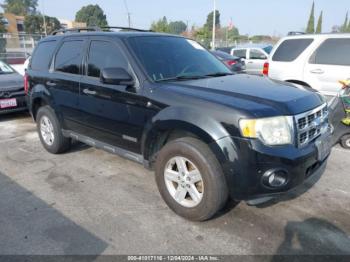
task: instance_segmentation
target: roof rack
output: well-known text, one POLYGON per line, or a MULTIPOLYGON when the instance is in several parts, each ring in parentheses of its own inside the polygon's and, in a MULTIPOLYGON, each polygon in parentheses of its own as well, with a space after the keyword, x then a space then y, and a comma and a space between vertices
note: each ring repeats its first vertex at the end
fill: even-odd
POLYGON ((56 35, 61 34, 72 33, 89 32, 95 32, 102 31, 101 28, 97 27, 77 27, 79 28, 63 29, 57 30, 51 33, 51 35, 56 35))
POLYGON ((101 27, 102 31, 109 32, 111 32, 111 29, 118 29, 128 31, 146 32, 154 32, 151 30, 141 29, 129 27, 125 27, 113 26, 107 26, 105 27, 101 27))
POLYGON ((299 35, 305 35, 306 33, 305 32, 291 31, 292 32, 288 32, 288 36, 299 35))
POLYGON ((126 27, 111 26, 101 27, 94 26, 92 27, 82 27, 67 29, 62 29, 54 31, 51 35, 65 34, 70 33, 90 32, 112 32, 112 29, 118 29, 126 31, 148 32, 154 32, 151 30, 147 30, 134 28, 126 27))

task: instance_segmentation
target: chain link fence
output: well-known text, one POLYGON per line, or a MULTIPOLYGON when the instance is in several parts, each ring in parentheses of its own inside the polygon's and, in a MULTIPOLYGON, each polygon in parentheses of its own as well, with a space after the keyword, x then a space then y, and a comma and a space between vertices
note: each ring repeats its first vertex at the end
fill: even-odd
POLYGON ((23 64, 26 59, 33 51, 37 43, 45 36, 43 35, 38 35, 18 34, 4 33, 0 35, 0 60, 4 61, 9 64, 23 64))

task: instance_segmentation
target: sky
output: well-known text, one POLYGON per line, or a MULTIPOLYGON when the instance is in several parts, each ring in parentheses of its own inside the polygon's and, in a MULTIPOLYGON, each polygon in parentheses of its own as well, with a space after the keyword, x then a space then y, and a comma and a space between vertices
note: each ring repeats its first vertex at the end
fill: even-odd
MULTIPOLYGON (((228 25, 231 18, 235 26, 239 28, 241 34, 258 35, 256 34, 283 35, 290 31, 303 31, 306 27, 307 22, 313 0, 217 0, 217 8, 221 13, 221 25, 228 25)), ((165 16, 171 21, 182 20, 186 22, 190 25, 202 26, 205 22, 208 13, 213 10, 213 0, 126 0, 131 16, 132 26, 135 27, 148 29, 153 21, 165 16)), ((127 12, 123 0, 39 0, 39 9, 47 15, 65 19, 74 20, 75 14, 82 6, 90 4, 96 4, 100 5, 107 15, 109 25, 122 26, 127 26, 127 12)), ((315 8, 316 21, 322 9, 324 13, 323 24, 323 31, 327 32, 331 31, 332 26, 341 24, 344 22, 346 11, 350 9, 350 0, 315 0, 316 10, 315 8)))

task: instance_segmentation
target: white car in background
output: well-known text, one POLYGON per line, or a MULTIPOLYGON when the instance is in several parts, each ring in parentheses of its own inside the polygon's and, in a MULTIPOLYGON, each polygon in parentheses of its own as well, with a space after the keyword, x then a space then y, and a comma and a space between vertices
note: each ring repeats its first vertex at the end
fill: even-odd
POLYGON ((331 34, 309 35, 301 35, 289 36, 281 39, 272 51, 267 63, 264 66, 263 73, 272 79, 280 80, 308 86, 320 92, 325 95, 332 96, 336 95, 340 88, 338 81, 350 78, 350 34, 331 34))
POLYGON ((244 60, 246 67, 246 73, 249 74, 262 75, 263 67, 268 58, 273 47, 274 46, 266 44, 268 45, 249 45, 233 48, 231 51, 231 55, 234 56, 239 57, 244 60))

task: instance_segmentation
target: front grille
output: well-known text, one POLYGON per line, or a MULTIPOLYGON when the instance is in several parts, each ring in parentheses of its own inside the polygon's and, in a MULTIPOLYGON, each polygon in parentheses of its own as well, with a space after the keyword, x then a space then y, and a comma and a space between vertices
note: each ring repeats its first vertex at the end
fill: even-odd
POLYGON ((328 128, 329 124, 328 123, 328 108, 326 103, 324 105, 307 112, 295 116, 295 120, 297 128, 297 143, 299 147, 303 146, 314 140, 318 137, 323 133, 324 129, 328 128))

